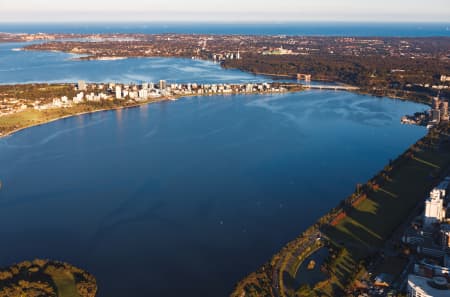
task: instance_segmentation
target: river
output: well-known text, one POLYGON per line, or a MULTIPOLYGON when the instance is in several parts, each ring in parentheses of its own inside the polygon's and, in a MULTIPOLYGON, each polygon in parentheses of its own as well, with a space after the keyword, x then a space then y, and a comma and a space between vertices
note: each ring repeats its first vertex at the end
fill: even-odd
MULTIPOLYGON (((421 127, 400 125, 400 117, 427 108, 419 104, 336 91, 307 91, 293 94, 201 97, 186 98, 173 102, 163 102, 125 110, 101 112, 69 118, 25 130, 0 140, 0 180, 4 183, 0 193, 0 266, 38 257, 66 261, 92 272, 98 278, 100 297, 145 296, 228 296, 237 281, 264 263, 287 242, 293 239, 319 217, 351 193, 357 183, 363 183, 427 132, 421 127)), ((210 62, 159 58, 106 61, 72 61, 72 56, 64 53, 11 51, 22 44, 1 44, 0 49, 0 83, 87 81, 155 81, 166 78, 169 82, 241 82, 264 81, 269 79, 233 70, 225 70, 210 62)))

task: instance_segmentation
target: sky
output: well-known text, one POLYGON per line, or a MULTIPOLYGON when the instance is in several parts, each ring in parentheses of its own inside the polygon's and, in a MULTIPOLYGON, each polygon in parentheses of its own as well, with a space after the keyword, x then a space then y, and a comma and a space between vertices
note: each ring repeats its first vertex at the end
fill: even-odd
POLYGON ((121 1, 116 0, 0 0, 0 22, 102 22, 106 21, 123 22, 136 22, 187 21, 197 22, 201 21, 214 22, 293 22, 312 21, 401 22, 441 22, 450 23, 450 0, 378 0, 374 1, 358 0, 232 0, 132 0, 121 1))

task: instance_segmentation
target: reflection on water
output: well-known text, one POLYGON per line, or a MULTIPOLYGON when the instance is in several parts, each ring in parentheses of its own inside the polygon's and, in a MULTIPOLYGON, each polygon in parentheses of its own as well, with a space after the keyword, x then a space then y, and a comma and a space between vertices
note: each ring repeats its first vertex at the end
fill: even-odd
POLYGON ((366 180, 426 132, 423 128, 399 125, 400 116, 422 109, 421 105, 391 100, 384 100, 342 92, 309 91, 295 94, 264 96, 195 97, 133 108, 92 114, 71 118, 26 130, 0 141, 0 178, 4 183, 0 199, 0 236, 7 245, 0 245, 0 266, 36 257, 63 260, 85 268, 97 276, 100 287, 100 297, 139 296, 227 296, 238 280, 257 267, 326 211, 351 192, 355 184, 366 180))
POLYGON ((39 82, 76 82, 80 79, 93 82, 120 82, 124 83, 133 82, 137 83, 146 82, 156 82, 162 79, 175 83, 182 82, 215 83, 261 81, 266 80, 261 76, 256 76, 239 71, 222 69, 216 64, 207 61, 173 58, 132 58, 123 60, 101 61, 77 61, 69 59, 72 55, 64 53, 56 52, 12 51, 13 48, 26 46, 25 42, 9 44, 0 44, 0 84, 39 82))

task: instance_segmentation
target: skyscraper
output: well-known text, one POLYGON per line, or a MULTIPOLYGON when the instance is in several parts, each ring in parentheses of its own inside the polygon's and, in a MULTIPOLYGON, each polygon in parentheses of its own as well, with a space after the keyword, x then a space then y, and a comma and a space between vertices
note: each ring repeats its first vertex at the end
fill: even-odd
POLYGON ((446 209, 444 206, 444 201, 446 196, 446 192, 448 185, 447 181, 440 184, 431 191, 429 198, 425 202, 424 225, 428 227, 435 223, 441 222, 446 216, 446 209))
POLYGON ((440 111, 441 121, 448 121, 449 119, 449 105, 448 101, 441 101, 440 106, 440 111))
POLYGON ((116 99, 121 99, 122 97, 122 93, 121 86, 117 85, 115 88, 116 99))
POLYGON ((432 109, 431 112, 431 121, 434 123, 440 124, 441 114, 439 109, 432 109))
POLYGON ((167 82, 164 80, 160 80, 159 83, 159 89, 162 90, 166 89, 167 87, 167 82))
POLYGON ((87 89, 85 81, 81 80, 79 80, 77 86, 78 86, 78 90, 81 91, 85 91, 87 89))

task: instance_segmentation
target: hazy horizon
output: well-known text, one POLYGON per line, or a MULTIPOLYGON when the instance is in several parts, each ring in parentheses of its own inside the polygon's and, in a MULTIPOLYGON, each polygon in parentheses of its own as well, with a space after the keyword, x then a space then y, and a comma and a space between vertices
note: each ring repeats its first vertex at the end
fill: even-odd
POLYGON ((450 6, 446 0, 431 0, 426 2, 415 0, 405 0, 393 1, 381 0, 371 3, 362 3, 356 0, 343 0, 338 2, 333 0, 318 0, 314 2, 301 0, 280 0, 273 6, 273 2, 250 0, 245 2, 237 0, 230 0, 223 2, 213 0, 206 2, 201 0, 181 1, 183 0, 151 1, 128 0, 125 6, 123 1, 112 0, 88 1, 89 0, 67 1, 43 0, 38 2, 27 0, 1 0, 0 5, 0 18, 1 22, 106 22, 219 22, 242 23, 273 22, 338 22, 342 21, 351 22, 405 22, 409 23, 450 22, 450 6))

